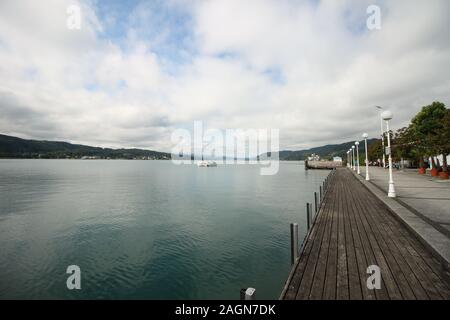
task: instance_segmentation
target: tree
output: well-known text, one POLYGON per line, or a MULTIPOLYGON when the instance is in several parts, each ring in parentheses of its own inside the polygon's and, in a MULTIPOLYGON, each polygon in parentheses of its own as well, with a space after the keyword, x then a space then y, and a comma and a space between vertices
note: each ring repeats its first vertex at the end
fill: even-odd
MULTIPOLYGON (((439 146, 443 142, 435 140, 437 135, 442 129, 443 125, 442 120, 448 112, 444 104, 440 102, 434 102, 430 105, 424 106, 420 112, 413 118, 410 126, 408 132, 411 142, 415 143, 417 156, 419 155, 422 164, 423 162, 423 156, 433 156, 439 153, 439 146)), ((434 159, 433 157, 433 164, 435 167, 434 159)))
POLYGON ((381 138, 380 140, 376 140, 369 144, 368 149, 368 158, 373 160, 374 161, 382 158, 383 151, 382 147, 381 138))
POLYGON ((450 110, 446 108, 446 112, 441 121, 441 125, 437 131, 435 136, 433 137, 433 141, 436 145, 436 147, 438 154, 442 154, 443 158, 442 168, 444 172, 448 172, 447 155, 450 154, 450 110))
POLYGON ((393 140, 392 144, 393 150, 393 158, 397 161, 403 158, 414 158, 415 156, 413 153, 414 144, 411 141, 412 139, 409 127, 404 127, 396 131, 393 136, 393 140))
POLYGON ((423 167, 424 162, 422 157, 425 155, 426 151, 420 143, 420 141, 416 134, 411 124, 407 127, 401 128, 394 134, 393 143, 393 156, 395 160, 406 159, 411 159, 418 160, 419 164, 419 167, 423 167))

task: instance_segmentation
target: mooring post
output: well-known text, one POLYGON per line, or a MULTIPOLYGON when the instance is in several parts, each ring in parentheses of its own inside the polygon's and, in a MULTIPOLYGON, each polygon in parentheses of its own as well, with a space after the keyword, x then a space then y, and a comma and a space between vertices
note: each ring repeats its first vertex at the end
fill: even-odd
POLYGON ((319 186, 320 198, 319 196, 320 204, 322 202, 323 198, 323 190, 322 186, 319 186))
POLYGON ((240 300, 254 300, 255 298, 255 293, 256 289, 254 288, 245 288, 240 290, 240 300))
POLYGON ((293 265, 296 261, 298 257, 298 224, 296 223, 291 223, 290 227, 291 231, 291 264, 293 265))
POLYGON ((318 205, 317 192, 314 192, 315 207, 315 213, 317 213, 318 207, 318 205))
POLYGON ((307 230, 309 230, 311 225, 310 207, 310 205, 308 202, 306 205, 307 221, 307 230))

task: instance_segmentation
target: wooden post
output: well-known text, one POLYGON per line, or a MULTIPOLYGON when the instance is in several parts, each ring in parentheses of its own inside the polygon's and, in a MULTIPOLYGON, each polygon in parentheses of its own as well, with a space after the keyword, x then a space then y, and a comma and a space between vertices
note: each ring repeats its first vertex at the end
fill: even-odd
POLYGON ((308 202, 306 205, 307 221, 307 230, 309 230, 311 225, 310 207, 310 205, 308 202))
POLYGON ((293 265, 296 261, 298 257, 298 224, 296 223, 291 223, 290 227, 291 233, 291 264, 293 265))
POLYGON ((323 189, 321 185, 319 188, 320 195, 319 193, 320 197, 319 198, 320 201, 318 202, 321 203, 323 199, 323 189))

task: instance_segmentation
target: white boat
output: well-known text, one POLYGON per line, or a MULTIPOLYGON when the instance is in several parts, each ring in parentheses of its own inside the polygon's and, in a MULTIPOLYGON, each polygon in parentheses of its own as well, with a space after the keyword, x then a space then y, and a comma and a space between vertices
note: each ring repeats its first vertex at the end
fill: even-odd
POLYGON ((198 167, 217 167, 217 163, 214 161, 209 160, 209 161, 202 160, 197 163, 198 167))
POLYGON ((204 151, 204 142, 202 145, 202 160, 197 162, 198 167, 217 167, 217 163, 215 161, 211 160, 204 160, 203 149, 204 151))

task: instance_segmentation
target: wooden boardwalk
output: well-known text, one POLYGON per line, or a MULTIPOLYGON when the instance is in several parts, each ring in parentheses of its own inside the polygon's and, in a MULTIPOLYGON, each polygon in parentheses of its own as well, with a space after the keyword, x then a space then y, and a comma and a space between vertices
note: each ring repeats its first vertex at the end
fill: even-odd
POLYGON ((342 168, 336 170, 331 180, 314 224, 306 239, 300 257, 295 265, 281 298, 288 300, 301 299, 337 299, 341 300, 352 299, 450 299, 450 285, 441 265, 412 233, 394 217, 385 205, 358 181, 348 169, 342 168), (366 282, 369 276, 366 272, 369 265, 378 265, 381 270, 381 289, 368 290, 366 282))

